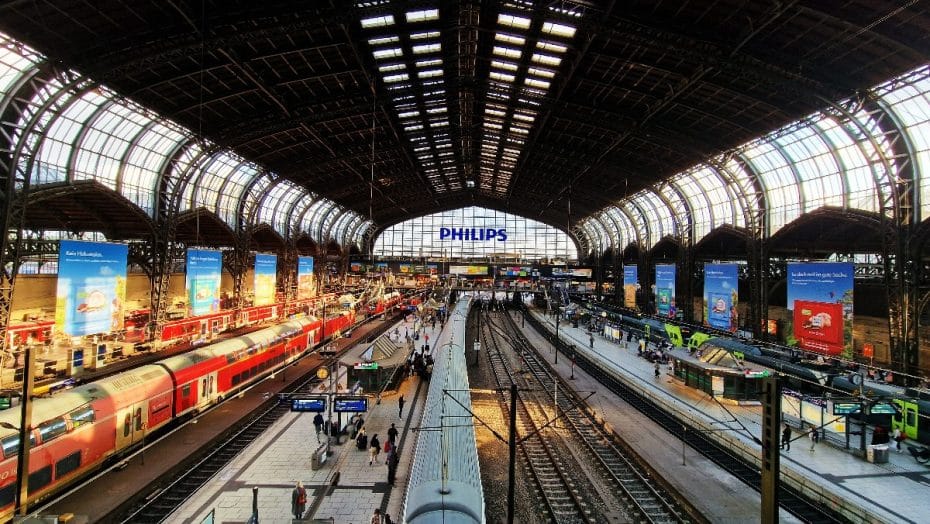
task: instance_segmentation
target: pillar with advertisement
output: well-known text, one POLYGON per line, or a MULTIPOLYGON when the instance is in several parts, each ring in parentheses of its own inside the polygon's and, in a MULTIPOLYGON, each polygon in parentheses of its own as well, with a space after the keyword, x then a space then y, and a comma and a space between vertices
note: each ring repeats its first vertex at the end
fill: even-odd
POLYGON ((638 277, 638 266, 634 265, 623 265, 623 272, 624 306, 630 308, 636 308, 636 293, 639 286, 638 277))
POLYGON ((676 303, 676 266, 673 264, 658 264, 655 268, 655 291, 656 307, 658 315, 663 317, 676 318, 678 310, 676 303))
POLYGON ((738 264, 722 264, 706 263, 704 275, 703 310, 704 324, 719 329, 733 332, 737 331, 739 318, 737 313, 738 297, 738 264))
POLYGON ((788 345, 797 346, 803 349, 829 355, 838 355, 850 359, 853 355, 852 333, 853 323, 853 265, 849 263, 816 262, 818 263, 788 263, 787 307, 789 311, 788 320, 788 345))

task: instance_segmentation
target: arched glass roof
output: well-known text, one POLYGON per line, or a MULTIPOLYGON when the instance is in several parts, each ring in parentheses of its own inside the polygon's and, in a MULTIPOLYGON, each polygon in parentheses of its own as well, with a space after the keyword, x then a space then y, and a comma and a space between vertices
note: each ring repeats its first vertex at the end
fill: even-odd
POLYGON ((357 214, 290 182, 275 182, 277 177, 260 166, 245 161, 232 152, 195 139, 193 133, 72 72, 60 73, 47 79, 38 68, 45 58, 0 33, 0 102, 11 97, 29 98, 13 128, 16 132, 12 144, 18 152, 18 166, 29 175, 32 186, 87 180, 93 180, 121 195, 153 217, 157 215, 158 195, 164 186, 173 188, 180 197, 179 212, 203 207, 213 212, 234 229, 266 222, 283 236, 300 232, 290 227, 303 225, 313 238, 325 237, 357 245, 366 228, 351 229, 356 238, 348 238, 346 230, 328 231, 336 215, 358 224, 361 219, 357 214), (321 215, 303 214, 303 224, 292 224, 294 212, 303 200, 314 200, 321 215), (14 92, 30 74, 36 78, 32 89, 14 92), (172 184, 163 184, 170 177, 172 184))

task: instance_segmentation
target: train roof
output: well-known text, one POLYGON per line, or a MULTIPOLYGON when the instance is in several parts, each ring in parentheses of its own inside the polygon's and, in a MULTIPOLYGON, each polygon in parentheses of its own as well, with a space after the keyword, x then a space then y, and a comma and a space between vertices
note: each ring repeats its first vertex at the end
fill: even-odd
POLYGON ((713 346, 721 348, 731 352, 735 351, 744 353, 746 355, 761 356, 761 351, 758 347, 742 342, 738 340, 724 337, 712 337, 703 343, 699 347, 706 350, 705 346, 713 346))

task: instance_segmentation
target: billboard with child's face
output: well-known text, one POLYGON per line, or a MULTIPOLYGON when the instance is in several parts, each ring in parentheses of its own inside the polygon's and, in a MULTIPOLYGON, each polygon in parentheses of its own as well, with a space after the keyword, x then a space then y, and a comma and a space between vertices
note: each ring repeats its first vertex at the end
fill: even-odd
POLYGON ((80 336, 98 334, 121 330, 123 326, 126 285, 128 245, 119 244, 61 240, 59 244, 59 269, 56 294, 56 329, 71 336, 80 336))
POLYGON ((718 329, 735 332, 738 326, 738 315, 737 311, 738 299, 738 264, 714 264, 706 263, 705 267, 703 300, 704 324, 718 329))
POLYGON ((788 263, 787 303, 789 314, 788 344, 798 346, 804 349, 831 355, 841 355, 847 358, 852 358, 853 292, 853 265, 849 263, 788 263))

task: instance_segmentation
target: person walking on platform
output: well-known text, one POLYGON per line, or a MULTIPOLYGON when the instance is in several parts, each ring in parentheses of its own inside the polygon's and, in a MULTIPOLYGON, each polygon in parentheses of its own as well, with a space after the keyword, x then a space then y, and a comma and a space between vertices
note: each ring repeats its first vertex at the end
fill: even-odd
POLYGON ((317 441, 320 443, 320 435, 322 431, 324 423, 323 417, 321 413, 317 413, 313 419, 313 423, 315 427, 317 441))
POLYGON ((594 338, 593 334, 589 334, 589 345, 592 350, 594 347, 594 338))
POLYGON ((646 349, 646 341, 644 337, 641 337, 638 342, 638 356, 642 357, 646 349))
POLYGON ((781 437, 780 449, 784 450, 788 453, 790 450, 791 434, 791 430, 789 424, 784 424, 784 425, 781 437))
POLYGON ((901 443, 904 439, 904 435, 899 428, 894 428, 892 435, 892 439, 895 441, 896 449, 897 453, 901 453, 901 443))
POLYGON ((809 450, 813 454, 817 440, 817 429, 814 427, 812 427, 808 434, 811 443, 809 450))
POLYGON ((292 493, 292 512, 295 519, 301 519, 305 510, 306 504, 306 491, 302 484, 302 482, 298 481, 292 493))
POLYGON ((392 447, 391 451, 388 455, 387 463, 388 469, 387 480, 389 485, 393 485, 395 481, 396 477, 396 472, 399 461, 398 453, 396 447, 392 447))
POLYGON ((377 459, 378 455, 380 452, 380 442, 377 434, 374 434, 370 440, 369 451, 369 465, 371 466, 377 459))
POLYGON ((404 396, 402 394, 399 398, 398 402, 399 410, 399 418, 403 418, 403 410, 405 402, 404 396))
POLYGON ((392 443, 392 444, 396 444, 396 438, 398 434, 398 432, 396 428, 394 423, 392 423, 387 433, 388 435, 388 441, 392 443))
POLYGON ((660 365, 657 359, 654 366, 654 374, 657 380, 660 376, 660 365))

